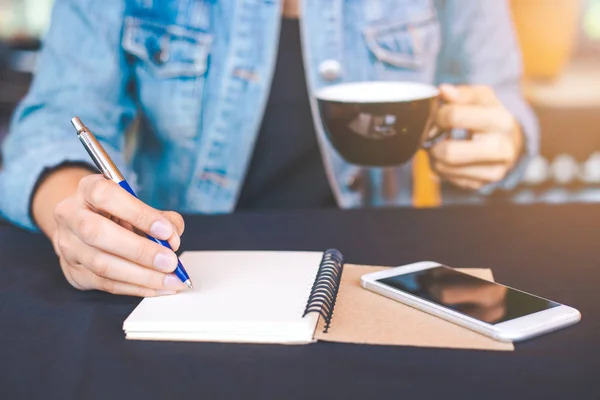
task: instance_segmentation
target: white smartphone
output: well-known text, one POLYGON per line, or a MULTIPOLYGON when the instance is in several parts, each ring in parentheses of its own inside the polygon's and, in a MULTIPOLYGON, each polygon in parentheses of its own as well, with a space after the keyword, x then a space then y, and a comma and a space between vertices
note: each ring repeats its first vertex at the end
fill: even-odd
POLYGON ((582 318, 578 310, 501 284, 487 281, 461 272, 436 262, 426 261, 363 275, 360 284, 366 289, 462 326, 501 341, 510 342, 520 341, 575 324, 582 318))

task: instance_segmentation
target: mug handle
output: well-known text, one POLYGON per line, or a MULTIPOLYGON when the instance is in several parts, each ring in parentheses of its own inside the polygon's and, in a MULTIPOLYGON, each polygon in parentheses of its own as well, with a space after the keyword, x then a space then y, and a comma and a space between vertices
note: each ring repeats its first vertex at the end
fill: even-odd
POLYGON ((421 146, 422 148, 427 150, 430 149, 437 144, 442 141, 445 140, 450 137, 450 135, 451 131, 447 130, 440 130, 437 128, 433 128, 438 131, 437 133, 423 142, 421 146))
MULTIPOLYGON (((433 129, 437 130, 436 134, 428 138, 422 143, 421 148, 426 150, 430 149, 440 142, 445 140, 451 138, 453 133, 454 129, 444 130, 440 130, 434 126, 433 129)), ((468 131, 465 131, 461 129, 456 129, 459 131, 464 131, 464 136, 463 140, 472 140, 472 133, 468 131)), ((438 99, 438 107, 442 105, 443 101, 440 99, 438 99)))
MULTIPOLYGON (((427 150, 431 148, 440 142, 447 139, 452 138, 453 129, 449 130, 446 130, 438 132, 434 136, 429 138, 422 144, 422 148, 427 150)), ((455 137, 455 140, 465 140, 467 141, 472 140, 473 136, 472 132, 461 129, 456 130, 464 133, 463 138, 459 138, 455 137)))
POLYGON ((426 150, 430 149, 438 143, 450 137, 451 130, 441 130, 435 126, 433 122, 434 116, 437 111, 445 102, 441 99, 441 95, 438 94, 436 101, 436 106, 434 111, 430 114, 427 125, 432 129, 438 131, 434 135, 429 137, 421 143, 421 148, 426 150))

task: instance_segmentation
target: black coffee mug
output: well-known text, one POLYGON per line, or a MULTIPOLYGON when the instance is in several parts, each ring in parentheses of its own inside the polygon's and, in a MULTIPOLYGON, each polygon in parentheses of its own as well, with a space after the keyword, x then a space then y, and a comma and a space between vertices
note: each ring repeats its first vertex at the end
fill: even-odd
POLYGON ((444 136, 446 132, 439 132, 433 137, 429 137, 433 127, 434 116, 439 106, 439 91, 435 86, 410 82, 385 82, 377 81, 333 85, 317 91, 316 96, 320 115, 325 132, 333 146, 346 161, 362 166, 381 167, 397 166, 410 160, 419 149, 430 147, 444 136))

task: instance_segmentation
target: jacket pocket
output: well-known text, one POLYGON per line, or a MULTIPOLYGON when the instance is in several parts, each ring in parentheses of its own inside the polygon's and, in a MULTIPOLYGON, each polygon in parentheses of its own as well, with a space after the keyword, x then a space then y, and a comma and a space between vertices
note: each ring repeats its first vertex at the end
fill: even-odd
POLYGON ((433 9, 416 15, 405 16, 388 20, 381 20, 371 24, 363 30, 363 35, 370 52, 380 61, 392 67, 411 70, 420 70, 435 63, 440 44, 439 31, 439 23, 433 9))
MULTIPOLYGON (((143 112, 145 122, 142 136, 152 133, 161 141, 170 143, 165 148, 183 147, 191 148, 195 139, 199 133, 205 83, 207 74, 207 63, 212 43, 212 36, 204 32, 177 25, 162 24, 154 21, 131 16, 126 18, 123 30, 122 48, 131 61, 134 83, 131 87, 132 91, 143 112)), ((164 168, 173 168, 172 163, 164 168)))
POLYGON ((207 61, 212 42, 212 35, 175 25, 165 25, 133 17, 126 17, 122 41, 122 46, 125 52, 137 59, 148 72, 157 78, 192 77, 204 75, 207 68, 207 61))

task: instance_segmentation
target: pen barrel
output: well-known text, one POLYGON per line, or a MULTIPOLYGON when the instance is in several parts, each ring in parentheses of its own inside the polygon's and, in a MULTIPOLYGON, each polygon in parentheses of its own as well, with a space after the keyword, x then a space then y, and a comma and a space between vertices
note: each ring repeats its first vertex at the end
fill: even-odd
MULTIPOLYGON (((185 283, 186 281, 190 279, 183 266, 180 260, 178 258, 178 264, 176 268, 173 273, 183 282, 185 283)), ((151 240, 167 248, 172 250, 172 249, 168 242, 163 240, 158 239, 146 234, 146 237, 151 240)))
POLYGON ((136 198, 138 198, 137 196, 126 180, 123 180, 117 183, 129 193, 136 198))
POLYGON ((92 159, 95 164, 105 177, 116 182, 124 181, 124 177, 119 170, 103 147, 92 133, 85 127, 80 132, 78 129, 78 136, 82 144, 92 159))
MULTIPOLYGON (((178 258, 178 264, 174 272, 179 279, 183 282, 185 282, 190 279, 183 266, 180 260, 178 258)), ((133 196, 137 198, 137 196, 126 180, 123 180, 118 183, 120 186, 133 196)), ((150 235, 146 234, 147 238, 171 250, 172 249, 168 242, 154 237, 150 235)))

